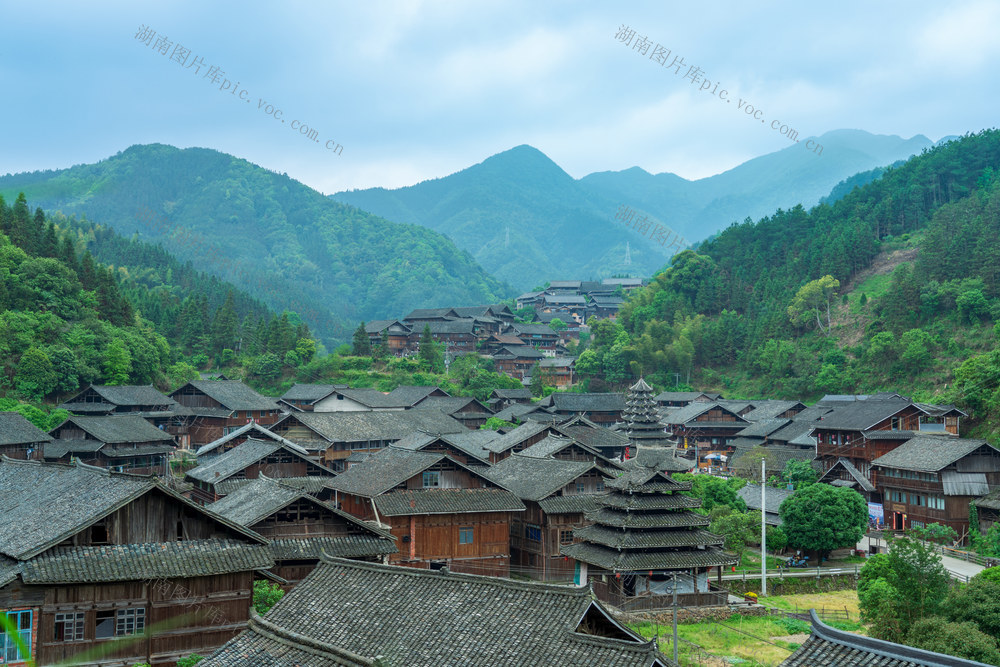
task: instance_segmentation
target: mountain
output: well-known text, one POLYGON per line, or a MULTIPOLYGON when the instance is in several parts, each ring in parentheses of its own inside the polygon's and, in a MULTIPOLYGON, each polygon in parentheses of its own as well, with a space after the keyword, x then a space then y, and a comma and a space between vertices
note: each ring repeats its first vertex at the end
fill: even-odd
POLYGON ((591 390, 628 384, 641 374, 656 384, 674 386, 677 374, 702 390, 721 390, 729 397, 760 395, 808 400, 826 393, 867 393, 888 389, 935 402, 955 402, 974 415, 971 422, 992 435, 1000 423, 1000 351, 996 350, 1000 303, 1000 131, 988 130, 940 145, 825 204, 807 210, 799 206, 728 228, 693 251, 685 251, 646 287, 631 294, 615 321, 601 321, 592 326, 594 345, 577 359, 577 373, 589 381, 591 390))
POLYGON ((135 146, 97 163, 60 170, 0 176, 0 195, 11 198, 23 191, 36 206, 83 216, 114 228, 120 234, 161 243, 168 251, 198 268, 233 282, 274 309, 295 311, 327 345, 348 339, 357 321, 398 316, 414 307, 487 303, 512 295, 513 289, 487 274, 468 253, 460 251, 446 237, 422 227, 391 222, 327 198, 299 182, 224 153, 202 148, 183 149, 158 144, 135 146))
POLYGON ((449 176, 394 190, 379 188, 335 193, 332 198, 395 221, 419 224, 444 233, 493 274, 525 290, 548 279, 604 277, 616 274, 653 275, 673 254, 615 220, 621 206, 649 215, 692 243, 703 240, 738 220, 763 216, 779 208, 814 205, 838 183, 852 175, 910 157, 933 145, 929 139, 919 135, 908 140, 853 130, 837 130, 814 139, 823 147, 819 154, 805 149, 805 142, 751 160, 721 174, 691 182, 672 173, 652 174, 636 167, 622 171, 594 173, 576 181, 542 153, 529 146, 519 146, 449 176), (624 264, 626 243, 630 245, 631 265, 624 264))

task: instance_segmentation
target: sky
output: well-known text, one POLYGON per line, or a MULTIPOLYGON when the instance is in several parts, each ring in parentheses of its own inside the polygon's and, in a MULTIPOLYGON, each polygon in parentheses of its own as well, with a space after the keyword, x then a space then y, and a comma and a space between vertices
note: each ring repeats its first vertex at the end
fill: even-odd
POLYGON ((62 168, 101 160, 138 143, 213 148, 288 175, 326 194, 354 188, 400 187, 448 175, 522 143, 540 149, 573 177, 638 166, 652 173, 671 172, 690 179, 705 177, 790 145, 781 125, 808 139, 839 128, 933 140, 997 125, 1000 3, 994 2, 716 2, 322 2, 71 2, 14 3, 0 0, 4 18, 0 54, 4 135, 0 173, 62 168))

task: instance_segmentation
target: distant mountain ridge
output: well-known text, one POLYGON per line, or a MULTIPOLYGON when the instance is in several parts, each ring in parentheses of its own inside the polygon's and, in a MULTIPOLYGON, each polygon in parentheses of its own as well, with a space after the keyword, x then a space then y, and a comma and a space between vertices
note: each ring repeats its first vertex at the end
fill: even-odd
POLYGON ((200 148, 183 149, 158 144, 135 146, 97 163, 60 170, 0 176, 0 193, 11 200, 22 190, 33 204, 48 210, 84 215, 125 235, 138 234, 142 239, 162 243, 167 250, 195 267, 234 282, 276 310, 295 310, 327 345, 347 340, 358 321, 396 316, 415 307, 432 307, 447 303, 466 305, 492 302, 514 294, 513 288, 488 275, 469 254, 458 250, 448 238, 425 228, 391 222, 327 198, 295 180, 218 151, 200 148))
POLYGON ((623 171, 594 173, 576 181, 539 150, 523 144, 449 176, 394 190, 377 188, 336 193, 330 197, 394 221, 418 224, 444 233, 494 275, 523 289, 556 277, 599 278, 617 274, 650 275, 661 269, 673 255, 614 219, 620 205, 644 212, 694 243, 748 217, 757 218, 800 204, 811 208, 837 185, 855 174, 906 159, 934 145, 921 134, 908 139, 853 130, 835 130, 813 139, 824 147, 819 155, 805 149, 804 142, 751 160, 716 176, 690 181, 671 173, 651 174, 637 166, 623 171), (627 242, 631 263, 625 263, 627 242))

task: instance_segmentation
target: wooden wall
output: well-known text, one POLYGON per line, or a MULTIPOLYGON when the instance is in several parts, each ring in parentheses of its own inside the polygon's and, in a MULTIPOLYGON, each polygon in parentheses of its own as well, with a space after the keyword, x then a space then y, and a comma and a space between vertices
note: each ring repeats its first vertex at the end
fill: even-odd
POLYGON ((507 512, 476 513, 383 518, 390 523, 392 534, 397 537, 399 553, 390 555, 390 562, 403 565, 422 566, 433 561, 448 561, 448 567, 456 571, 461 571, 495 575, 498 570, 509 568, 510 542, 509 537, 511 513, 507 512), (459 544, 459 530, 465 527, 473 527, 473 542, 469 544, 459 544), (465 570, 459 570, 459 561, 469 561, 464 564, 465 570))

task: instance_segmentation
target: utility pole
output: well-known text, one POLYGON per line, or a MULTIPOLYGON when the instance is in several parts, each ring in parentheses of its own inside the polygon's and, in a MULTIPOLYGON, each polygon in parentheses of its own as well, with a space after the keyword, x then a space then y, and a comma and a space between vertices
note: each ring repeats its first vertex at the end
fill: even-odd
POLYGON ((766 571, 767 567, 766 554, 766 460, 762 458, 761 463, 762 474, 761 483, 761 501, 762 511, 761 528, 762 532, 761 538, 762 579, 761 582, 761 596, 767 596, 766 579, 766 571))

